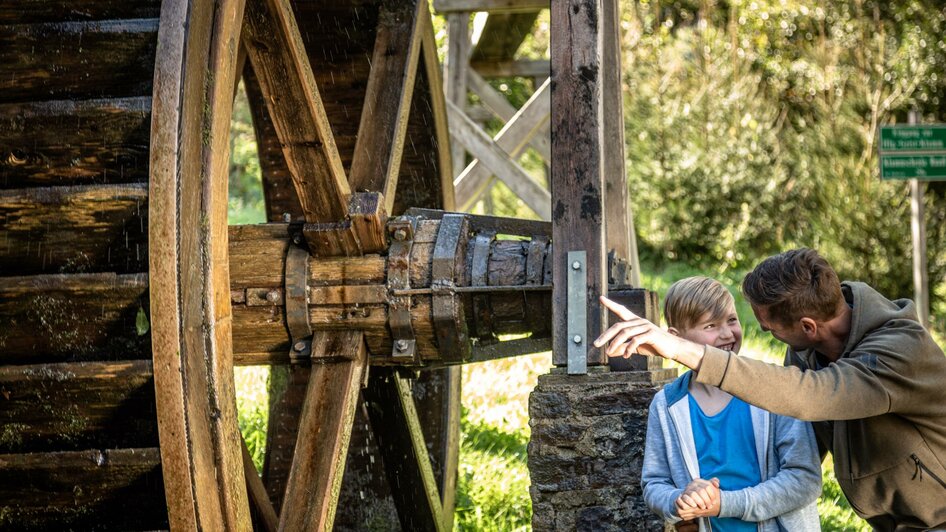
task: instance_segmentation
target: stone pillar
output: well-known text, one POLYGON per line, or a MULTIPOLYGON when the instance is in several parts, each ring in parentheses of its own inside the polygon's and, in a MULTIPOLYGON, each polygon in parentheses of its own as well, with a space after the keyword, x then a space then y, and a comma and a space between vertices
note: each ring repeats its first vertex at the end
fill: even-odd
POLYGON ((561 367, 540 377, 536 388, 530 396, 530 423, 532 434, 528 449, 528 464, 532 484, 530 489, 533 505, 533 530, 538 531, 646 531, 663 531, 663 523, 644 505, 640 481, 649 405, 653 396, 662 386, 676 377, 677 369, 657 369, 646 371, 612 372, 605 367, 591 368, 586 376, 566 375, 561 367))

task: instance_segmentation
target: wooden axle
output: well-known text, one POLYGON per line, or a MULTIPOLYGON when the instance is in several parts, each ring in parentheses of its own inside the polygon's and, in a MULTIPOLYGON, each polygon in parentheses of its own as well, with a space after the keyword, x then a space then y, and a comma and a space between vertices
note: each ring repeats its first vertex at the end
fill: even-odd
MULTIPOLYGON (((364 332, 372 365, 449 365, 547 350, 550 345, 551 271, 548 223, 417 210, 388 222, 389 248, 381 253, 354 257, 308 257, 307 294, 308 325, 313 332, 355 330, 364 332), (504 334, 526 336, 517 340, 499 341, 504 334)), ((289 224, 270 224, 230 227, 229 239, 231 299, 233 318, 233 349, 236 364, 247 365, 290 362, 292 347, 286 310, 286 260, 292 241, 289 224)))

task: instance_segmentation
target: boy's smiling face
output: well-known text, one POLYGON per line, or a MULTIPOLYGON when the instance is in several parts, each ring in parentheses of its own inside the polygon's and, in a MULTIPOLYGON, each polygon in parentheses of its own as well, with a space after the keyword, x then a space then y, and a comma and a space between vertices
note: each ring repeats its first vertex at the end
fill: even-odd
POLYGON ((729 351, 738 353, 741 347, 742 335, 741 325, 734 306, 732 304, 727 311, 720 316, 712 316, 708 313, 704 314, 694 325, 686 329, 680 330, 671 327, 670 332, 690 341, 700 344, 709 345, 729 351))

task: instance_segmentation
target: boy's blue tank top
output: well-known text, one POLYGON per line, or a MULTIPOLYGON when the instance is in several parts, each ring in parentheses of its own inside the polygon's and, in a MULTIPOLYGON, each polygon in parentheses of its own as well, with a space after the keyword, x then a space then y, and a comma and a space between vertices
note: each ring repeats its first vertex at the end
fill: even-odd
MULTIPOLYGON (((689 395, 690 416, 699 465, 701 478, 708 480, 714 477, 719 478, 721 490, 729 491, 741 489, 759 484, 761 480, 749 405, 734 396, 722 411, 713 416, 706 416, 693 397, 689 395)), ((711 518, 712 529, 716 532, 749 532, 757 530, 757 523, 748 522, 733 518, 711 518)))

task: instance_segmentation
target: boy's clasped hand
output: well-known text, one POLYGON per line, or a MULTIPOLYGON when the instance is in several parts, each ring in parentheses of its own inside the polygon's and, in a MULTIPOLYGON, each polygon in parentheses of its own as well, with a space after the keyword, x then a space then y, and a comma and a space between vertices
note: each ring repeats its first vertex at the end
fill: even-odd
POLYGON ((697 478, 690 482, 675 502, 676 507, 679 517, 684 520, 690 520, 702 517, 714 517, 720 514, 720 496, 719 481, 716 477, 709 480, 697 478))

